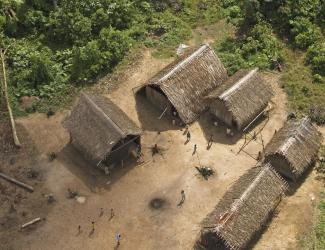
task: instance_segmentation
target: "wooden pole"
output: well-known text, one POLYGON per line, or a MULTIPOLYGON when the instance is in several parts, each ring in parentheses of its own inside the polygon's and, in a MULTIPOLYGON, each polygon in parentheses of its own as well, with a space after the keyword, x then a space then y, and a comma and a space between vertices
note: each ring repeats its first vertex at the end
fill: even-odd
POLYGON ((21 187, 29 191, 29 192, 33 192, 34 190, 35 189, 31 186, 17 180, 5 174, 0 172, 0 177, 4 179, 21 187))
POLYGON ((158 118, 160 120, 166 112, 168 108, 167 106, 164 111, 162 113, 158 118))
POLYGON ((261 140, 263 148, 263 154, 265 150, 265 146, 263 138, 262 133, 260 134, 261 136, 261 140))
POLYGON ((8 88, 6 76, 5 57, 5 53, 0 49, 0 54, 2 66, 3 79, 2 88, 3 86, 3 91, 7 106, 7 109, 9 114, 10 120, 13 136, 15 146, 20 147, 21 147, 21 144, 18 138, 16 128, 14 119, 12 111, 10 104, 8 92, 8 88))
POLYGON ((29 222, 22 225, 21 228, 22 229, 26 228, 36 223, 41 221, 42 219, 38 217, 39 218, 36 218, 29 222))

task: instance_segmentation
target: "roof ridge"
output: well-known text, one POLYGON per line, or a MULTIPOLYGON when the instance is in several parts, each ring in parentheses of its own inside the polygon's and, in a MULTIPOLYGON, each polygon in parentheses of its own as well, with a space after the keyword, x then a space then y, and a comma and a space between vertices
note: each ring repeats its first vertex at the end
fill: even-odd
POLYGON ((248 80, 258 71, 258 68, 256 68, 252 70, 247 74, 239 80, 231 87, 220 95, 219 96, 220 99, 227 100, 233 93, 241 88, 247 81, 248 80))
POLYGON ((206 49, 210 48, 211 47, 207 44, 205 44, 202 46, 194 52, 188 57, 182 61, 177 64, 171 71, 157 81, 158 84, 166 80, 170 77, 175 74, 182 69, 188 64, 192 62, 192 60, 196 58, 199 55, 203 53, 206 49))
POLYGON ((104 115, 104 116, 113 126, 118 132, 121 136, 125 137, 125 133, 111 118, 96 104, 86 93, 82 93, 82 94, 86 99, 87 101, 91 103, 98 112, 104 115))
MULTIPOLYGON (((228 218, 240 208, 240 206, 242 206, 256 187, 261 181, 261 179, 268 170, 271 171, 273 170, 267 166, 262 166, 261 169, 254 178, 253 181, 245 190, 240 196, 240 197, 235 200, 231 205, 230 209, 228 210, 230 213, 230 215, 228 217, 228 218)), ((219 224, 215 227, 215 230, 218 231, 222 229, 225 224, 226 224, 227 220, 226 219, 223 223, 219 224)))

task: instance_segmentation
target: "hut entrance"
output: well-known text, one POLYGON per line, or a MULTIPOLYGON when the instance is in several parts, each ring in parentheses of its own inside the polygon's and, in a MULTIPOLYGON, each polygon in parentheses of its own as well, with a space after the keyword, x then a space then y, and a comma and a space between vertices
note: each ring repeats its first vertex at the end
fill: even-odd
POLYGON ((194 249, 197 250, 229 250, 230 248, 226 246, 223 240, 218 237, 215 233, 209 232, 201 235, 200 239, 196 242, 194 249))
POLYGON ((233 118, 231 124, 233 125, 231 126, 237 129, 238 127, 237 120, 236 122, 233 118))
POLYGON ((165 94, 159 87, 154 85, 149 85, 151 86, 146 86, 146 98, 157 108, 162 112, 163 112, 163 115, 167 114, 171 116, 177 116, 178 118, 178 113, 176 109, 171 103, 165 94))
POLYGON ((110 167, 115 167, 125 160, 132 156, 136 159, 138 157, 141 151, 140 140, 140 136, 136 136, 130 135, 125 138, 121 139, 112 149, 108 154, 105 159, 103 163, 107 166, 110 167))

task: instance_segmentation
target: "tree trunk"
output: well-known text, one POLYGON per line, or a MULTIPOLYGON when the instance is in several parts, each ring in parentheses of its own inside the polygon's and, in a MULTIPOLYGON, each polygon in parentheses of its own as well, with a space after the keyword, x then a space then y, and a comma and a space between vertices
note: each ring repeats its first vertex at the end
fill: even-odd
POLYGON ((21 147, 21 144, 18 138, 16 128, 14 119, 12 111, 10 104, 8 93, 8 89, 6 77, 6 71, 5 62, 4 58, 5 56, 2 50, 0 48, 0 54, 2 66, 3 80, 2 87, 4 96, 6 101, 7 109, 9 114, 12 131, 13 135, 14 143, 17 147, 21 147))

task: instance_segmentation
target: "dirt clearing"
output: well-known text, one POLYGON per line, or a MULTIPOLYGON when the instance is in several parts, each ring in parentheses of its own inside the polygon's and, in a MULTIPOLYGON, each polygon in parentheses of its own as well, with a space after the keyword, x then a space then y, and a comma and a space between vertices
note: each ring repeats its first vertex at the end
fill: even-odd
MULTIPOLYGON (((20 136, 26 141, 22 151, 32 149, 33 153, 27 153, 33 161, 29 161, 26 155, 11 166, 5 164, 5 171, 10 173, 9 168, 25 170, 37 165, 41 183, 24 179, 34 186, 37 191, 32 194, 26 194, 25 204, 33 206, 25 209, 30 212, 23 217, 20 213, 13 214, 14 220, 9 223, 5 221, 1 225, 1 238, 6 240, 3 249, 97 249, 113 249, 116 244, 115 235, 121 233, 121 244, 119 249, 163 250, 168 249, 192 249, 195 240, 200 228, 200 222, 213 208, 232 183, 236 180, 248 169, 255 166, 256 162, 254 158, 262 148, 261 138, 266 144, 273 135, 283 124, 286 118, 286 96, 278 86, 278 74, 266 74, 265 77, 270 81, 276 92, 270 119, 262 121, 256 126, 255 131, 264 126, 261 137, 251 142, 242 153, 237 154, 245 140, 239 136, 227 137, 224 128, 212 126, 210 116, 206 113, 196 122, 190 126, 191 141, 185 145, 186 137, 180 127, 172 126, 168 117, 158 120, 160 113, 143 99, 135 98, 132 89, 140 85, 171 61, 152 58, 150 51, 146 51, 136 66, 136 70, 131 70, 117 89, 107 95, 141 127, 145 130, 142 139, 142 146, 144 150, 145 164, 130 163, 110 176, 106 176, 84 161, 80 155, 68 146, 69 136, 61 123, 69 112, 61 112, 49 118, 42 114, 36 114, 19 120, 18 124, 27 133, 20 136), (18 229, 22 221, 27 222, 36 216, 46 217, 46 221, 36 225, 26 232, 18 229), (200 176, 195 168, 200 165, 211 167, 216 173, 207 180, 200 176), (152 156, 151 148, 156 143, 162 150, 162 154, 152 156), (49 205, 43 194, 52 194, 56 201, 49 205), (209 136, 213 135, 213 144, 210 150, 206 150, 209 136), (185 190, 185 200, 182 206, 177 206, 181 199, 181 190, 185 190), (56 157, 49 162, 49 154, 54 152, 56 157), (197 144, 197 153, 193 155, 194 144, 197 144), (72 191, 77 197, 67 197, 72 191)), ((294 244, 296 236, 304 229, 304 223, 310 224, 309 218, 304 219, 303 210, 298 213, 296 206, 311 208, 309 194, 313 193, 317 198, 320 190, 314 179, 313 172, 301 186, 295 194, 285 199, 280 206, 278 215, 257 244, 255 249, 269 249, 275 246, 284 249, 294 244)), ((6 216, 10 207, 10 202, 4 210, 0 217, 6 216)), ((18 210, 25 211, 23 204, 18 210)))

